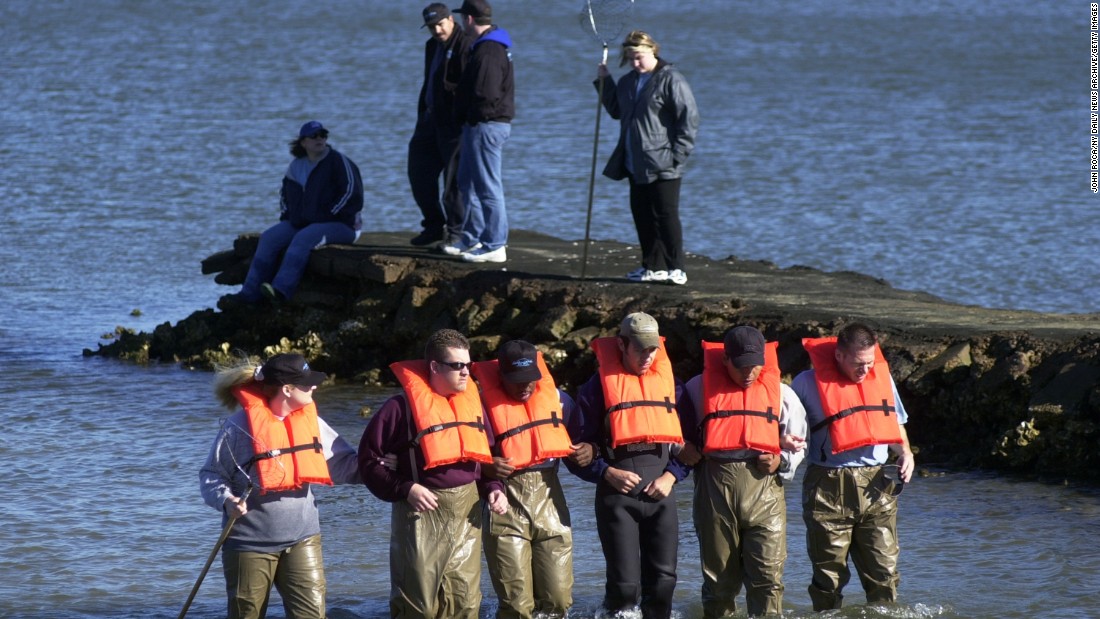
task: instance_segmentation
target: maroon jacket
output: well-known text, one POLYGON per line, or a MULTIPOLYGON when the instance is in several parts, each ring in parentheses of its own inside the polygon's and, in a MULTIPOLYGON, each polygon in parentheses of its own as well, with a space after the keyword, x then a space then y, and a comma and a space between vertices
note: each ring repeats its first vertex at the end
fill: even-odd
POLYGON ((504 491, 503 483, 495 480, 482 480, 480 463, 464 462, 440 466, 424 471, 424 458, 419 450, 410 446, 409 441, 414 431, 405 393, 401 393, 387 400, 371 418, 363 434, 358 451, 359 471, 364 483, 375 496, 384 501, 395 502, 407 499, 413 484, 413 461, 415 457, 416 482, 430 489, 442 489, 458 487, 474 481, 478 482, 480 495, 485 498, 493 489, 504 491), (398 468, 395 472, 381 464, 380 460, 385 453, 398 454, 398 468))

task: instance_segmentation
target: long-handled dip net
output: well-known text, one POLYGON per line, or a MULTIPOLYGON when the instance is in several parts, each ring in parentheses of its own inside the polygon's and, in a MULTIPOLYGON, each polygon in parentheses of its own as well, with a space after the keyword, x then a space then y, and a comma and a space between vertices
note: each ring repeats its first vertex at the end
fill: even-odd
MULTIPOLYGON (((580 16, 580 26, 602 44, 602 65, 607 63, 609 42, 619 37, 627 27, 632 18, 633 8, 633 0, 585 0, 580 16)), ((601 110, 603 98, 603 79, 598 84, 598 97, 596 109, 595 135, 593 145, 584 243, 581 274, 583 280, 586 276, 587 258, 590 235, 597 156, 600 130, 601 110)))

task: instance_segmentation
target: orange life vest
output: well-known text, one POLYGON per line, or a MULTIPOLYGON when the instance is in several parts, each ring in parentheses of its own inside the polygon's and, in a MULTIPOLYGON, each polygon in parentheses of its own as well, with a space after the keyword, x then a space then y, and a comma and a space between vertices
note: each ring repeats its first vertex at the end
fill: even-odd
POLYGON ((635 443, 682 443, 683 439, 679 419, 675 409, 675 379, 663 343, 658 347, 655 359, 647 373, 640 376, 627 372, 623 366, 617 336, 594 339, 591 345, 595 352, 599 365, 599 373, 604 395, 612 448, 635 443))
POLYGON ((835 356, 837 337, 803 339, 803 345, 811 358, 825 418, 810 429, 813 433, 825 427, 829 428, 833 454, 856 448, 881 444, 902 443, 889 368, 879 346, 875 345, 875 365, 861 383, 853 383, 837 366, 835 356))
POLYGON ((700 425, 704 441, 703 452, 751 449, 776 454, 780 452, 779 415, 782 401, 780 374, 776 352, 778 343, 770 342, 765 345, 763 369, 755 382, 746 390, 730 378, 724 363, 725 353, 723 344, 703 341, 702 345, 704 356, 704 368, 702 376, 705 414, 700 425))
POLYGON ((542 376, 536 385, 534 392, 526 402, 518 402, 509 397, 503 387, 497 360, 474 363, 471 367, 472 374, 478 379, 482 396, 494 431, 496 445, 503 456, 511 459, 511 465, 518 469, 541 463, 549 459, 564 457, 572 453, 570 446, 571 442, 562 417, 561 400, 553 378, 547 368, 541 352, 537 354, 537 364, 542 376))
POLYGON ((260 480, 261 494, 301 488, 306 482, 333 486, 320 439, 320 433, 316 406, 313 402, 279 420, 270 409, 260 386, 256 384, 246 384, 234 388, 233 393, 242 406, 248 419, 255 454, 250 462, 255 463, 260 480))
POLYGON ((437 394, 432 390, 429 380, 429 362, 424 360, 395 362, 390 366, 404 390, 407 397, 416 433, 409 443, 420 448, 425 462, 424 468, 428 469, 461 461, 492 463, 492 458, 482 419, 482 406, 476 387, 470 386, 464 391, 448 397, 437 394))

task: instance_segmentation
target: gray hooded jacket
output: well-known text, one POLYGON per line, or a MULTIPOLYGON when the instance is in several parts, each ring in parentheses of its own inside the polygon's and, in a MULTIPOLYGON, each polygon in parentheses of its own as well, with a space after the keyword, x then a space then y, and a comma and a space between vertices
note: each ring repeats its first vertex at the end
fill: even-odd
MULTIPOLYGON (((602 104, 612 118, 621 121, 619 141, 602 174, 614 180, 621 180, 630 176, 626 163, 626 148, 630 148, 634 183, 647 184, 660 180, 668 180, 682 177, 685 163, 693 148, 699 122, 698 109, 692 92, 684 77, 673 65, 658 58, 658 65, 639 93, 637 87, 640 76, 636 71, 630 71, 616 83, 611 76, 604 78, 602 104)), ((599 88, 599 79, 593 83, 599 88)))

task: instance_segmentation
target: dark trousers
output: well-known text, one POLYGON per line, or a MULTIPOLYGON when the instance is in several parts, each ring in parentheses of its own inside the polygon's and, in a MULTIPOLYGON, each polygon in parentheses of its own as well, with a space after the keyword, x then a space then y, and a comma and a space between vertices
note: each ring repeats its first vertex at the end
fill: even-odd
POLYGON ((413 196, 422 214, 421 226, 427 231, 444 231, 449 235, 461 234, 465 211, 456 183, 461 126, 438 125, 428 117, 418 122, 408 148, 407 172, 413 196), (440 182, 441 174, 443 188, 441 201, 440 182))
POLYGON ((642 252, 642 266, 651 270, 683 270, 683 248, 682 229, 679 213, 679 206, 681 179, 661 180, 646 184, 637 184, 630 178, 630 205, 642 252))
POLYGON ((629 497, 601 487, 596 496, 595 511, 598 532, 606 561, 605 607, 612 613, 630 609, 638 603, 645 619, 667 619, 671 616, 672 602, 676 581, 676 570, 678 543, 678 519, 674 494, 660 501, 653 501, 644 495, 629 497))

